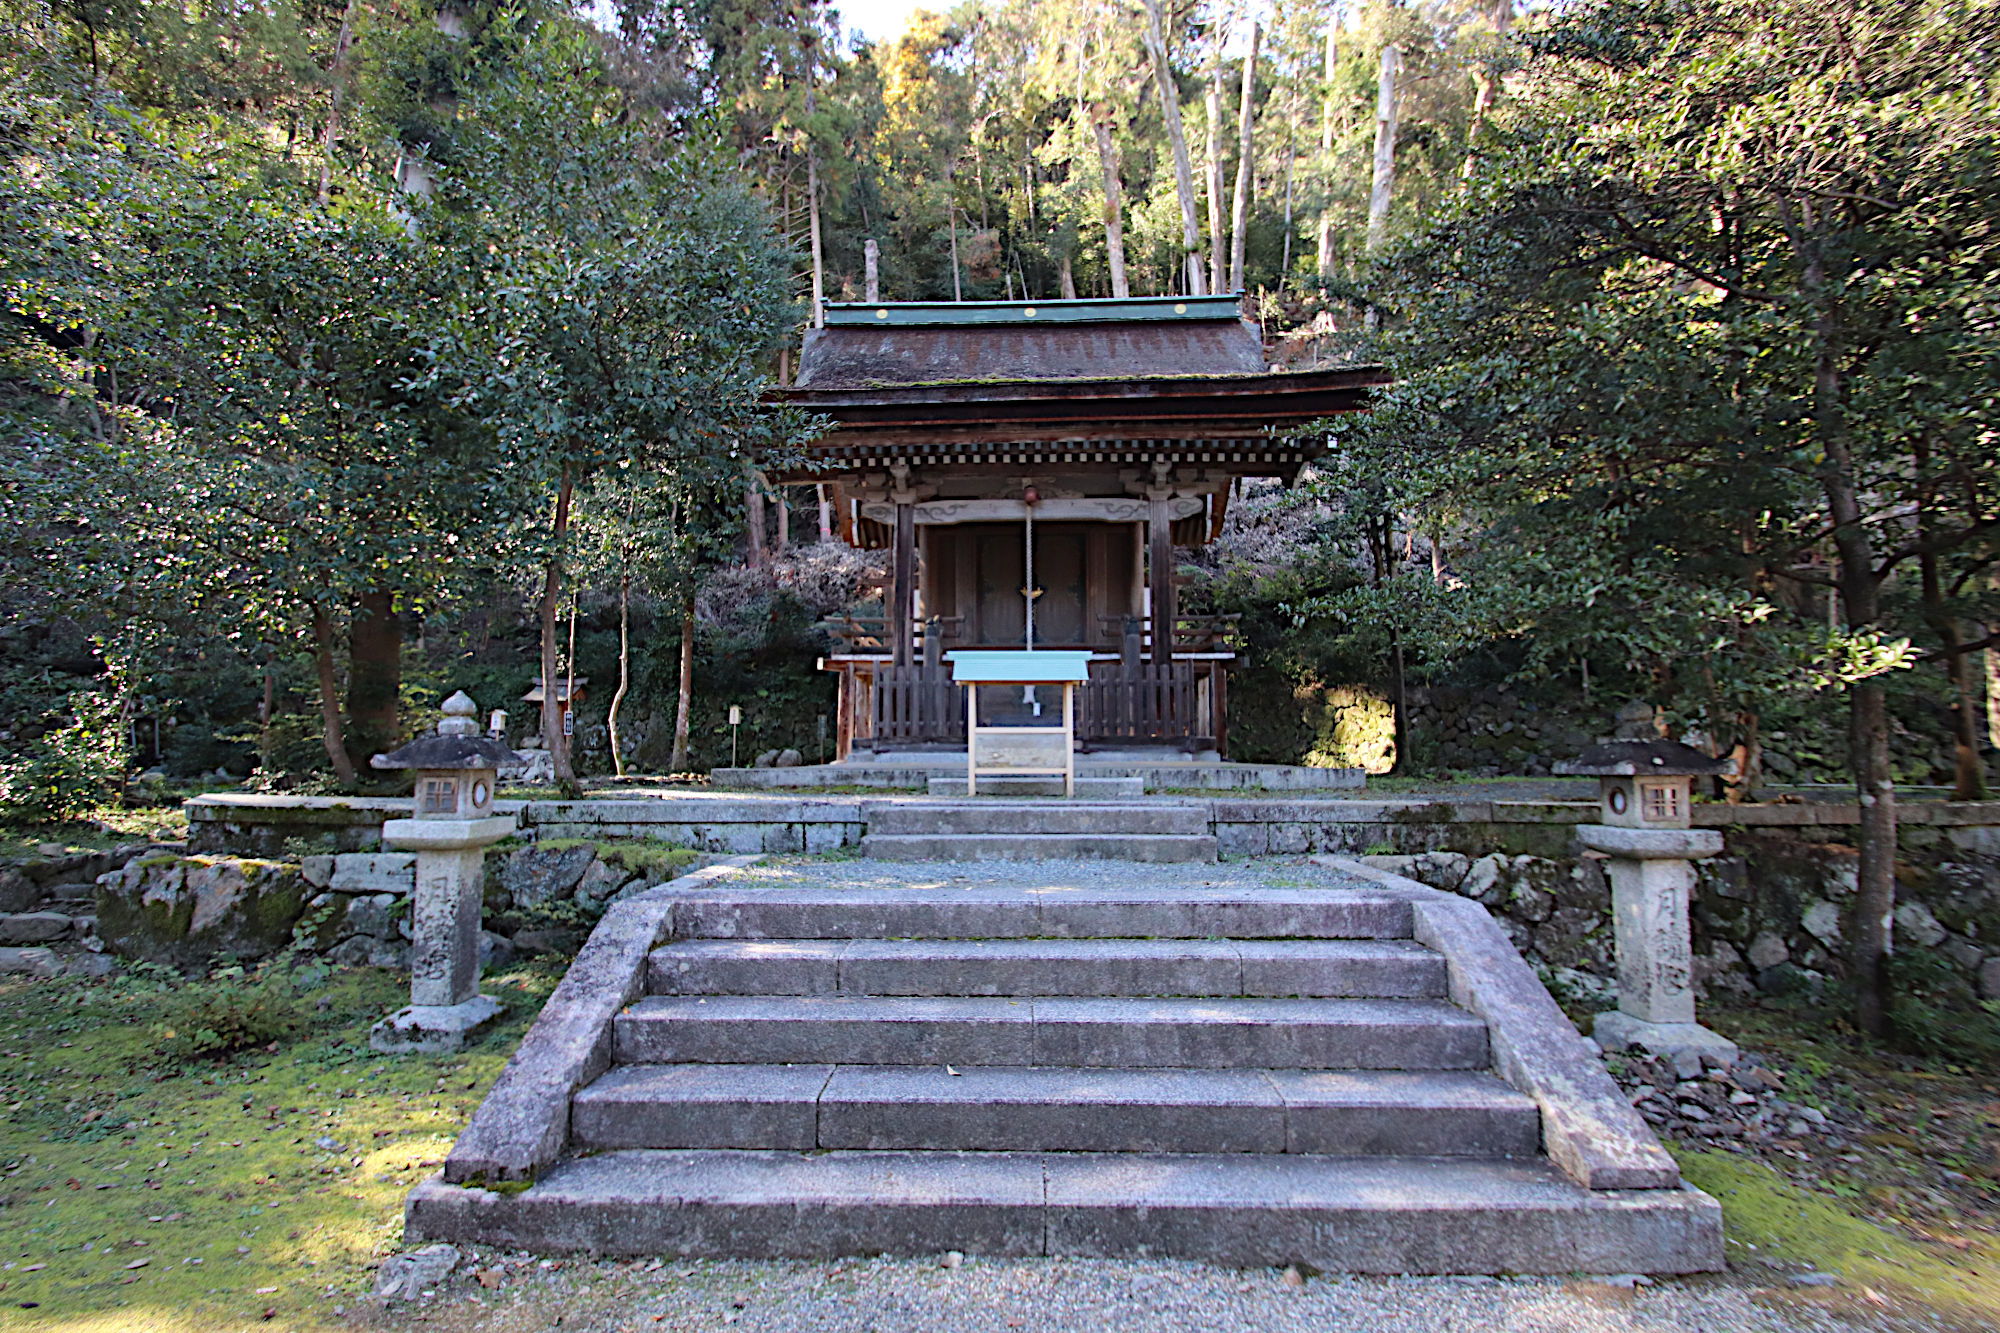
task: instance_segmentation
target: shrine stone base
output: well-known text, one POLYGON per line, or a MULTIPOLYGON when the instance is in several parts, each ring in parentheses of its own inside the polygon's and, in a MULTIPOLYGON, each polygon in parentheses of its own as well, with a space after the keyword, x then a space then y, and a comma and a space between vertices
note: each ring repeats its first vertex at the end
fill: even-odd
POLYGON ((1613 1011, 1597 1015, 1592 1030, 1593 1039, 1609 1054, 1637 1047, 1651 1055, 1664 1057, 1675 1064, 1677 1072, 1693 1077, 1704 1067, 1729 1067, 1737 1061, 1738 1049, 1734 1043, 1697 1023, 1652 1023, 1620 1011, 1613 1011))

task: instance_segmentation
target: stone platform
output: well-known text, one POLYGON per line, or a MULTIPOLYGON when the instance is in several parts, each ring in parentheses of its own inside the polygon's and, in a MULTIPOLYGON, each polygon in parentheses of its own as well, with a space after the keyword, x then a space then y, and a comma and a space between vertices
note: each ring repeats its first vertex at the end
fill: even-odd
POLYGON ((1033 863, 840 861, 708 870, 622 902, 608 913, 447 1159, 444 1172, 409 1196, 407 1236, 547 1251, 754 1257, 927 1253, 1145 1255, 1374 1273, 1702 1271, 1722 1265, 1719 1207, 1689 1186, 1482 907, 1358 865, 1260 867, 1051 860, 1033 863))

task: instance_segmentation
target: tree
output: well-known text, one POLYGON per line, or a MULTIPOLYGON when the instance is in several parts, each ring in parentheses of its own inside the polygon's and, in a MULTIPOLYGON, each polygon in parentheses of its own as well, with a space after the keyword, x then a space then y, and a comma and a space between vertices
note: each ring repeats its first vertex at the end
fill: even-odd
POLYGON ((519 53, 519 77, 478 100, 466 113, 465 166, 446 174, 440 203, 424 220, 469 269, 431 349, 433 383, 460 409, 478 412, 493 426, 519 486, 541 492, 546 518, 540 533, 543 733, 561 781, 573 780, 556 689, 557 610, 564 596, 573 508, 579 489, 615 464, 662 473, 729 460, 736 469, 772 439, 758 398, 766 380, 758 365, 794 317, 789 255, 774 242, 767 214, 704 141, 653 142, 605 78, 595 44, 579 32, 556 30, 526 40, 519 53))
MULTIPOLYGON (((1898 615, 1894 575, 1932 559, 1957 615, 1972 610, 1981 576, 2000 558, 2000 463, 1991 447, 1996 336, 1984 316, 1996 292, 1986 223, 2000 207, 2000 128, 1991 117, 2000 17, 1970 0, 1845 4, 1822 0, 1706 0, 1677 7, 1599 0, 1554 14, 1532 35, 1520 95, 1494 111, 1492 149, 1460 201, 1395 259, 1379 290, 1405 323, 1389 344, 1404 377, 1387 413, 1420 441, 1435 490, 1507 524, 1516 567, 1543 561, 1545 588, 1571 588, 1544 608, 1570 617, 1611 591, 1639 632, 1665 621, 1645 598, 1648 588, 1682 588, 1665 606, 1716 607, 1734 627, 1719 638, 1687 637, 1689 620, 1657 648, 1662 679, 1691 674, 1671 642, 1733 650, 1738 666, 1716 697, 1768 698, 1769 675, 1845 688, 1851 709, 1850 761, 1863 811, 1851 978, 1862 1030, 1886 1031, 1897 824, 1883 673, 1909 664, 1922 615, 1898 615), (1806 603, 1817 589, 1837 594, 1843 625, 1807 653, 1806 603), (1557 541, 1565 523, 1590 540, 1557 541)), ((1936 649, 1950 659, 1970 650, 1963 640, 1936 649)))

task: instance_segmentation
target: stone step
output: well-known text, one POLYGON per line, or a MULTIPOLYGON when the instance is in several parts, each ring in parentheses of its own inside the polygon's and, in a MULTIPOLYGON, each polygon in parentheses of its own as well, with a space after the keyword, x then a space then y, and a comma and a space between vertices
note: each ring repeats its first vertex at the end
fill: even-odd
MULTIPOLYGON (((1058 776, 981 774, 977 792, 978 797, 1065 797, 1063 778, 1058 776)), ((1114 800, 1136 798, 1145 795, 1146 779, 1139 776, 1085 776, 1079 773, 1074 782, 1074 800, 1114 800)), ((932 776, 927 779, 927 794, 932 797, 967 797, 968 782, 964 776, 932 776)))
POLYGON ((979 860, 1008 860, 1105 859, 1157 863, 1216 862, 1218 845, 1212 836, 1135 833, 910 834, 890 835, 870 832, 859 843, 863 855, 878 860, 904 862, 979 860))
POLYGON ((1482 1021, 1443 1000, 1318 999, 891 998, 828 996, 648 996, 619 1014, 613 1024, 616 1063, 1049 1065, 1104 1068, 1479 1069, 1488 1066, 1487 1029, 1482 1021))
POLYGON ((1079 938, 1236 939, 1328 939, 1409 938, 1413 912, 1407 900, 1360 891, 1316 888, 1174 887, 1120 889, 1058 885, 1028 890, 1011 885, 965 884, 914 888, 780 887, 765 889, 705 885, 676 892, 670 884, 662 890, 672 896, 672 934, 675 939, 762 939, 766 940, 1079 938))
POLYGON ((1283 1070, 1099 1069, 970 1066, 952 1072, 938 1066, 682 1065, 617 1066, 577 1094, 572 1107, 571 1136, 576 1149, 699 1148, 843 1150, 1327 1153, 1342 1155, 1533 1157, 1539 1149, 1539 1115, 1534 1102, 1486 1072, 1399 1073, 1283 1070))
POLYGON ((1244 1267, 1295 1264, 1355 1273, 1455 1273, 1684 1272, 1720 1266, 1720 1205, 1695 1189, 1586 1192, 1542 1161, 1230 1155, 838 1152, 831 1153, 631 1150, 596 1154, 559 1163, 527 1190, 505 1193, 428 1181, 411 1192, 404 1238, 552 1252, 732 1258, 828 1257, 864 1254, 922 1255, 954 1250, 989 1256, 1171 1257, 1244 1267))
POLYGON ((653 951, 649 961, 649 990, 663 995, 1085 996, 1338 997, 1416 998, 1446 995, 1446 971, 1443 957, 1408 940, 1355 940, 1002 939, 998 940, 700 940, 680 941, 653 951))
POLYGON ((937 835, 1169 835, 1204 836, 1210 833, 1210 812, 1207 803, 1159 799, 1125 802, 979 800, 952 801, 888 801, 868 803, 865 808, 870 835, 902 836, 937 835))

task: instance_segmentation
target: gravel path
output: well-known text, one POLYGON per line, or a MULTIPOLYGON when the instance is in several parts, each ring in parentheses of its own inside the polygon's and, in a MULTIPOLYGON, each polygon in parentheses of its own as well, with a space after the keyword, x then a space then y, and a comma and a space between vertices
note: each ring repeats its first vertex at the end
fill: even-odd
POLYGON ((1060 1259, 1011 1261, 970 1259, 948 1271, 936 1259, 766 1263, 714 1262, 562 1264, 551 1271, 534 1260, 490 1291, 457 1282, 431 1300, 387 1308, 372 1300, 345 1316, 353 1327, 501 1333, 645 1333, 649 1330, 730 1330, 734 1333, 1012 1333, 1423 1333, 1815 1333, 1843 1329, 1902 1330, 1951 1328, 1929 1316, 1902 1318, 1847 1291, 1803 1291, 1754 1285, 1743 1276, 1673 1280, 1638 1288, 1589 1279, 1313 1278, 1295 1286, 1276 1270, 1231 1270, 1190 1263, 1060 1259))

